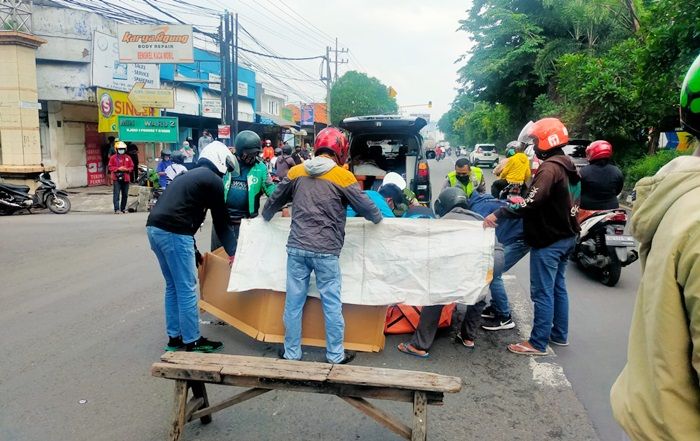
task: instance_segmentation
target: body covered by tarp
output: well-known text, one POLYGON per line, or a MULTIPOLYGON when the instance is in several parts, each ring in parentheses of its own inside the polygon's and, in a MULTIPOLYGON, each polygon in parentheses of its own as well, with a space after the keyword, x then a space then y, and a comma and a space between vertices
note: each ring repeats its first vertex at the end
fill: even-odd
MULTIPOLYGON (((342 275, 342 303, 365 305, 388 305, 400 303, 421 306, 455 302, 473 304, 485 296, 485 289, 492 279, 495 237, 493 229, 483 229, 481 222, 454 220, 410 219, 385 219, 377 226, 359 218, 347 219, 345 243, 340 259, 342 275)), ((290 225, 290 218, 274 218, 269 224, 260 219, 242 220, 236 258, 232 267, 228 288, 229 293, 258 289, 286 291, 286 243, 290 225)), ((318 292, 313 283, 309 294, 318 297, 318 292)))

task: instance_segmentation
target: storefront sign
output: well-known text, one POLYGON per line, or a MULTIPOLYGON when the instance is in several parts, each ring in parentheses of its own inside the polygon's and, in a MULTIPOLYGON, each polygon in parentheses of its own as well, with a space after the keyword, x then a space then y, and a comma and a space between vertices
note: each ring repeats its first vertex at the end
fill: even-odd
POLYGON ((193 53, 193 46, 192 25, 174 25, 170 24, 156 25, 146 25, 118 24, 119 56, 119 61, 123 63, 190 63, 194 62, 193 53))
POLYGON ((130 101, 127 93, 99 88, 97 89, 98 111, 98 131, 102 133, 107 132, 118 132, 118 116, 122 115, 129 116, 160 116, 160 109, 147 108, 140 112, 130 101))
POLYGON ((300 125, 305 126, 314 126, 314 108, 313 104, 301 105, 301 120, 300 125))
POLYGON ((231 135, 230 125, 218 125, 218 136, 216 136, 220 139, 230 139, 231 135))
POLYGON ((119 62, 119 49, 117 37, 95 31, 93 38, 92 81, 92 85, 109 89, 129 92, 136 82, 144 83, 146 88, 160 88, 160 70, 158 65, 150 64, 127 64, 119 62))
POLYGON ((221 100, 217 99, 202 99, 202 116, 213 117, 220 117, 222 108, 221 104, 221 100))
POLYGON ((208 75, 209 83, 209 88, 213 90, 220 91, 221 91, 221 76, 213 73, 209 73, 208 75))
POLYGON ((179 143, 179 129, 178 118, 174 117, 147 117, 125 116, 118 116, 118 127, 119 139, 122 141, 145 142, 179 143))
POLYGON ((105 175, 106 164, 102 164, 102 159, 97 125, 93 123, 86 123, 85 128, 86 167, 87 171, 87 185, 92 186, 105 185, 106 182, 105 175))
POLYGON ((171 109, 175 106, 174 89, 145 89, 143 83, 136 83, 128 95, 128 98, 138 111, 144 111, 147 107, 171 109))
POLYGON ((239 96, 242 96, 247 97, 248 95, 248 84, 244 82, 238 81, 237 84, 237 92, 239 96))

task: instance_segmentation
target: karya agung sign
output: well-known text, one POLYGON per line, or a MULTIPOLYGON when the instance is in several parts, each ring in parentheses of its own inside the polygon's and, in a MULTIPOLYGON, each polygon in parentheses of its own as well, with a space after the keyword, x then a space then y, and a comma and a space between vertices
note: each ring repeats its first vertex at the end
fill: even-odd
POLYGON ((193 63, 193 44, 192 25, 142 25, 118 24, 119 62, 124 63, 193 63))

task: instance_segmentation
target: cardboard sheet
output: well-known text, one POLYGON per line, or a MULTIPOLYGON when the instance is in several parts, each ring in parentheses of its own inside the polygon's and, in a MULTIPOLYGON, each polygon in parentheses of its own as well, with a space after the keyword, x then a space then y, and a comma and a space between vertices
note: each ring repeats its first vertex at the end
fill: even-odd
MULTIPOLYGON (((485 289, 492 279, 495 234, 493 229, 483 229, 481 222, 452 220, 412 219, 385 219, 377 226, 361 218, 351 218, 347 221, 345 243, 340 259, 342 275, 342 300, 345 304, 368 305, 387 305, 399 303, 420 306, 457 302, 473 305, 485 295, 485 289)), ((228 288, 229 293, 260 289, 286 291, 286 245, 291 219, 275 217, 269 224, 262 219, 244 220, 241 226, 236 258, 232 267, 228 288)), ((312 278, 310 295, 319 297, 312 278)))

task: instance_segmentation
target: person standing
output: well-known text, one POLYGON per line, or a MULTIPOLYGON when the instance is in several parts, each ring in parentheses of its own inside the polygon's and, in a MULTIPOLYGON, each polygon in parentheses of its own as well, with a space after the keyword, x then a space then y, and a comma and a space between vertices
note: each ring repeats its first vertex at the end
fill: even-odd
POLYGON ((221 180, 225 172, 237 170, 236 160, 226 146, 219 142, 213 142, 201 155, 196 168, 175 179, 150 212, 146 225, 147 234, 151 248, 158 260, 165 283, 165 321, 168 341, 164 349, 168 351, 184 350, 198 352, 216 352, 224 346, 221 342, 209 340, 200 335, 197 287, 196 258, 197 253, 194 235, 204 221, 207 209, 211 211, 214 228, 222 239, 226 252, 232 255, 233 247, 233 238, 227 226, 227 217, 221 180))
POLYGON ((326 357, 329 363, 344 364, 353 360, 356 354, 344 351, 344 321, 342 313, 341 288, 341 274, 339 264, 339 257, 343 244, 348 202, 362 216, 376 224, 383 220, 380 212, 362 191, 354 176, 340 166, 346 162, 349 148, 347 138, 338 128, 330 127, 318 133, 315 143, 315 158, 292 168, 268 200, 263 210, 263 218, 268 222, 287 202, 292 201, 292 216, 291 229, 287 244, 287 281, 284 317, 285 330, 284 349, 279 355, 284 359, 297 360, 302 359, 301 344, 302 311, 307 297, 311 272, 315 273, 316 283, 321 295, 326 334, 326 357))
POLYGON ((208 129, 204 129, 201 136, 198 141, 198 152, 201 156, 202 150, 209 144, 214 141, 212 136, 209 130, 208 129))
POLYGON ((132 160, 133 164, 134 164, 134 168, 131 174, 131 182, 136 182, 138 178, 138 169, 139 163, 138 150, 138 146, 131 142, 126 143, 127 147, 127 153, 132 160))
MULTIPOLYGON (((275 189, 275 186, 265 164, 258 159, 261 148, 260 137, 253 131, 246 130, 240 132, 235 139, 236 157, 241 169, 236 173, 229 172, 223 177, 224 197, 229 218, 229 225, 234 238, 233 247, 233 253, 235 254, 242 219, 254 218, 258 216, 262 194, 271 195, 275 189)), ((216 232, 212 230, 211 249, 213 250, 221 246, 216 232)))
POLYGON ((276 176, 281 180, 288 176, 287 175, 289 170, 296 165, 294 160, 291 155, 292 153, 292 148, 288 145, 282 148, 282 154, 278 158, 276 162, 276 176))
POLYGON ((543 118, 529 127, 528 136, 533 142, 536 155, 543 161, 532 183, 531 189, 522 203, 501 208, 484 219, 484 227, 496 227, 500 218, 522 218, 525 240, 530 247, 530 281, 531 298, 534 303, 534 323, 529 340, 509 345, 507 350, 520 355, 547 355, 548 343, 568 346, 568 295, 565 278, 566 266, 580 228, 576 218, 580 195, 580 179, 575 166, 569 157, 564 154, 562 147, 568 143, 568 130, 557 118, 543 118))
POLYGON ((635 202, 631 224, 633 234, 640 243, 640 258, 642 273, 630 329, 626 365, 613 385, 610 393, 613 415, 632 441, 672 440, 677 441, 694 441, 700 439, 700 166, 700 105, 700 56, 698 56, 686 75, 681 91, 680 103, 681 123, 684 130, 695 136, 696 150, 692 156, 682 156, 674 159, 652 176, 641 179, 635 187, 637 198, 635 202))
POLYGON ((471 166, 467 158, 460 158, 455 163, 455 170, 449 173, 448 174, 443 184, 442 189, 443 190, 447 188, 454 187, 462 189, 469 198, 475 190, 479 193, 485 193, 485 182, 483 172, 479 167, 471 166))
POLYGON ((128 196, 128 191, 131 173, 135 167, 130 156, 126 154, 127 150, 126 144, 120 140, 115 143, 116 153, 109 159, 109 169, 113 183, 113 205, 115 214, 126 213, 127 200, 128 196), (121 194, 121 203, 120 201, 121 194))
POLYGON ((182 164, 189 170, 194 168, 195 162, 195 152, 189 141, 186 139, 182 144, 180 151, 181 151, 183 160, 182 164))

